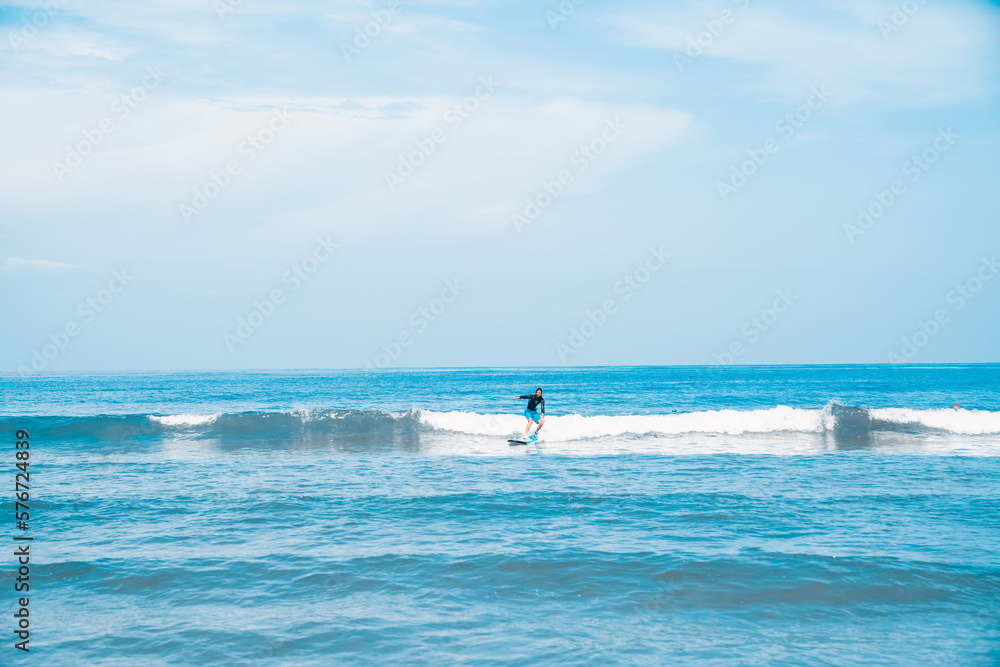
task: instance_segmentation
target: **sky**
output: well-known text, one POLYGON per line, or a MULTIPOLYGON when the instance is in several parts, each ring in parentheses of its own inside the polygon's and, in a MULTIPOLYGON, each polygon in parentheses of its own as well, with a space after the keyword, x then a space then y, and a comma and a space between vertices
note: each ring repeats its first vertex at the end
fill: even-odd
POLYGON ((1000 241, 997 155, 1000 150, 1000 5, 968 0, 727 0, 698 2, 480 1, 275 2, 268 0, 148 0, 140 3, 53 1, 0 3, 0 123, 0 278, 4 323, 0 331, 0 371, 13 373, 76 371, 688 364, 763 364, 1000 362, 1000 241))

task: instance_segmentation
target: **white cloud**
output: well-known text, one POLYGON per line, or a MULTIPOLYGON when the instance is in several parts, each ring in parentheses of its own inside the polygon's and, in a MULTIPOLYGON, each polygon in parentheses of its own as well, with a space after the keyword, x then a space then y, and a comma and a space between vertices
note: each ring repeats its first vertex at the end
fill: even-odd
POLYGON ((71 264, 46 260, 27 259, 17 258, 7 258, 4 262, 1 272, 8 274, 19 274, 36 271, 67 270, 81 267, 71 264))
MULTIPOLYGON (((799 95, 804 86, 825 82, 837 90, 837 104, 873 99, 892 105, 944 105, 963 102, 995 91, 995 69, 991 57, 999 44, 1000 25, 996 13, 974 4, 925 5, 886 39, 877 22, 890 16, 891 6, 878 11, 852 3, 843 7, 821 9, 806 4, 784 12, 772 6, 753 4, 744 12, 733 9, 735 19, 709 41, 699 58, 731 60, 750 68, 764 66, 767 70, 735 69, 731 78, 737 81, 731 89, 741 95, 751 84, 790 96, 799 95)), ((612 40, 637 46, 684 53, 691 40, 706 29, 705 22, 719 18, 719 8, 690 3, 682 9, 616 12, 603 19, 612 29, 612 40)), ((698 60, 686 66, 682 76, 699 77, 698 60)))
POLYGON ((88 38, 74 35, 65 40, 64 46, 58 54, 63 55, 91 57, 116 62, 121 62, 135 50, 133 49, 124 49, 107 40, 88 38))
MULTIPOLYGON (((81 130, 94 126, 105 112, 99 93, 62 90, 20 90, 22 104, 0 111, 0 122, 20 129, 20 137, 0 159, 0 196, 18 210, 73 216, 101 211, 100 202, 113 202, 117 208, 141 205, 153 217, 178 223, 177 206, 229 160, 242 160, 237 148, 250 135, 265 127, 275 108, 290 107, 294 115, 291 125, 249 165, 196 223, 218 226, 251 202, 264 201, 284 212, 281 224, 288 224, 302 211, 327 211, 343 219, 345 225, 407 226, 419 214, 429 227, 454 225, 456 215, 463 210, 496 211, 515 204, 538 188, 540 182, 569 167, 572 153, 598 135, 607 120, 619 117, 629 127, 575 186, 579 191, 601 189, 607 176, 633 168, 677 141, 692 119, 677 110, 646 105, 620 105, 562 97, 540 104, 516 98, 501 85, 490 99, 457 128, 444 120, 444 113, 460 99, 443 97, 334 99, 313 97, 236 98, 213 101, 185 101, 152 97, 131 117, 116 123, 116 129, 60 184, 53 175, 52 161, 62 160, 66 145, 82 140, 81 130), (390 192, 384 176, 436 128, 443 128, 448 140, 395 192, 390 192), (81 124, 80 108, 93 109, 81 124)), ((510 216, 498 216, 491 224, 507 225, 510 216)), ((243 225, 246 219, 235 218, 229 224, 243 225)))

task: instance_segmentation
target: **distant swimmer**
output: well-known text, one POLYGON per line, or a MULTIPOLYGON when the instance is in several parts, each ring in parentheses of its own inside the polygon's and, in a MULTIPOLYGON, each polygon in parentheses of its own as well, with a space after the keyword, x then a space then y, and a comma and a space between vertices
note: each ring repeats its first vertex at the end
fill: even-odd
POLYGON ((952 408, 957 410, 961 408, 960 407, 959 404, 955 403, 957 404, 953 404, 952 408))
POLYGON ((539 386, 533 394, 517 396, 517 400, 522 400, 527 399, 528 401, 524 414, 528 421, 524 433, 526 439, 533 423, 537 422, 538 426, 531 438, 533 440, 537 438, 537 434, 541 429, 545 420, 545 402, 542 396, 543 390, 539 386))

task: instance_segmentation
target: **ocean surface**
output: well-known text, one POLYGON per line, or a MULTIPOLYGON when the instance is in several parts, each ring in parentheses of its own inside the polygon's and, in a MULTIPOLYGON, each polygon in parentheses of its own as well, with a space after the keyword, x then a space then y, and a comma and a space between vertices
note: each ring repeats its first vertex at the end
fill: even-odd
POLYGON ((2 594, 0 665, 1000 665, 1000 365, 931 366, 676 367, 197 373, 70 374, 0 377, 4 446, 2 594), (13 535, 31 535, 30 655, 14 649, 13 535), (14 433, 30 432, 30 529, 18 532, 14 524, 14 433), (508 447, 506 438, 523 429, 523 395, 543 386, 548 420, 537 445, 508 447))

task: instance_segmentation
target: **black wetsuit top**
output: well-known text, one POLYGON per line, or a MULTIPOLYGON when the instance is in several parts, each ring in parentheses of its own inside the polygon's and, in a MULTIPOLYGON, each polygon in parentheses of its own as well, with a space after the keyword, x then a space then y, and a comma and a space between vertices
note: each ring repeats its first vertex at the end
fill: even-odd
POLYGON ((544 398, 538 397, 534 394, 526 395, 519 396, 519 399, 528 399, 527 410, 534 412, 539 411, 543 414, 545 414, 544 398))

